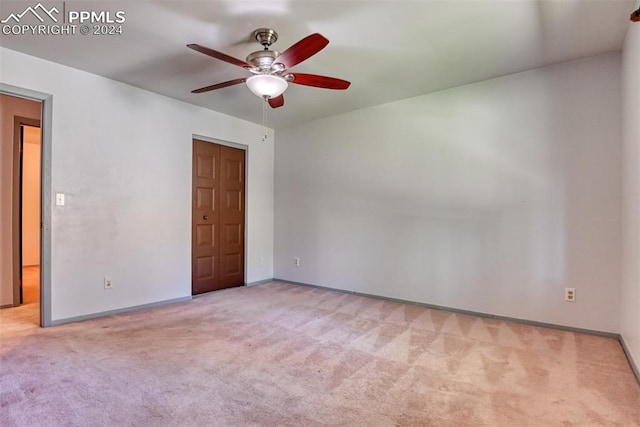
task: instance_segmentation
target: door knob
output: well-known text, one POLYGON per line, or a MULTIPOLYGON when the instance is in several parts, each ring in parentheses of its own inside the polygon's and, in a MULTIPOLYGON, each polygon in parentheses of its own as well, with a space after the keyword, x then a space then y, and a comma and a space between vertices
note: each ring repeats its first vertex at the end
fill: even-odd
POLYGON ((204 215, 203 218, 205 220, 209 219, 208 218, 208 215, 204 215))

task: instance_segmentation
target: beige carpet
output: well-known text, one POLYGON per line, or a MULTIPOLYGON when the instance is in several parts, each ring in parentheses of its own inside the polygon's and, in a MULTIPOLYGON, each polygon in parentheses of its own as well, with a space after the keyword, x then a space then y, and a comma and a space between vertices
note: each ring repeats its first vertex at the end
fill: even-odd
POLYGON ((255 287, 231 289, 203 296, 189 302, 46 329, 7 327, 8 316, 3 317, 0 351, 0 426, 15 426, 528 426, 640 425, 640 389, 617 340, 529 326, 282 283, 271 283, 255 287))

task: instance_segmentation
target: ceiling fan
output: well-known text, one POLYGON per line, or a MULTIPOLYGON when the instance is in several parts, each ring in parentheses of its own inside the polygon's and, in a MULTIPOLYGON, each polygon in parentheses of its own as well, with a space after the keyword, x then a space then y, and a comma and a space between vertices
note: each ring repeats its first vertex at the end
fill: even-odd
POLYGON ((284 99, 283 94, 290 83, 327 89, 344 90, 350 86, 350 82, 340 79, 320 75, 288 72, 288 70, 322 50, 330 41, 318 33, 311 34, 296 43, 281 53, 269 49, 272 44, 276 42, 278 35, 273 29, 261 28, 254 31, 253 36, 263 46, 263 50, 256 51, 248 55, 245 61, 230 56, 224 53, 196 44, 188 44, 187 47, 212 57, 243 68, 252 73, 250 77, 244 77, 200 88, 192 91, 192 93, 201 93, 239 84, 244 82, 253 93, 266 100, 273 109, 284 105, 284 99))

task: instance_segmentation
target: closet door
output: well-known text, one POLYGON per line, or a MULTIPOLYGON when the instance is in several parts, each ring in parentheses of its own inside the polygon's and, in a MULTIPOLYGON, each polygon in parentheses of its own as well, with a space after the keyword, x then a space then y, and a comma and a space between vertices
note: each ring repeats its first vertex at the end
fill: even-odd
POLYGON ((220 226, 219 280, 221 288, 240 286, 244 284, 244 247, 245 203, 245 151, 225 146, 220 146, 220 226))
POLYGON ((245 189, 245 151, 198 140, 193 140, 192 195, 192 291, 194 295, 224 288, 244 285, 244 257, 245 189))
POLYGON ((218 289, 219 265, 219 182, 220 146, 218 145, 198 140, 193 140, 192 195, 192 294, 198 294, 218 289))

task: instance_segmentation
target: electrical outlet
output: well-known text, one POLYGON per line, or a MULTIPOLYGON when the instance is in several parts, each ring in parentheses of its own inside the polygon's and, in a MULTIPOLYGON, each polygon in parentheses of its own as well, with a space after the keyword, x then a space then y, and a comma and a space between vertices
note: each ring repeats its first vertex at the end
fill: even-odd
POLYGON ((265 262, 264 264, 264 258, 265 257, 261 256, 259 258, 259 265, 264 266, 265 262))
POLYGON ((113 285, 112 281, 110 277, 105 276, 104 279, 104 289, 112 289, 113 285))
POLYGON ((294 266, 299 267, 300 265, 300 258, 298 257, 294 257, 293 260, 294 266))
POLYGON ((576 292, 575 288, 565 288, 565 301, 570 302, 575 302, 576 298, 576 292))

